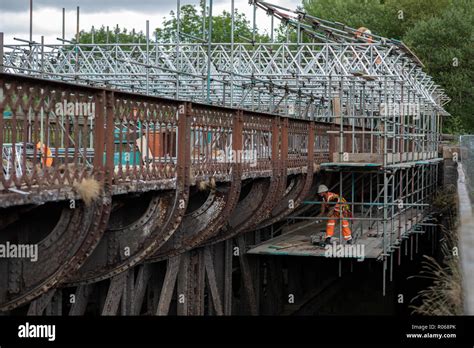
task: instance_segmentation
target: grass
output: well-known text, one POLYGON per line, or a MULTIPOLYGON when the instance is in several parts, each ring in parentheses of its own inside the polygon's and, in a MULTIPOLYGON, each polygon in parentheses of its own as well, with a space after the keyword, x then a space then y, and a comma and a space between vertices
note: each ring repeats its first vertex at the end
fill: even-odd
POLYGON ((412 299, 412 302, 417 299, 421 299, 421 304, 416 306, 411 304, 412 314, 431 315, 437 316, 446 315, 463 315, 463 302, 462 275, 460 265, 460 259, 458 251, 458 238, 457 227, 453 217, 456 207, 456 191, 452 187, 448 187, 440 193, 433 202, 433 207, 440 212, 446 217, 447 227, 443 225, 439 225, 443 234, 441 241, 442 261, 439 262, 431 256, 423 255, 424 259, 422 263, 422 271, 416 277, 428 279, 432 281, 432 285, 425 289, 420 291, 416 297, 412 299))
POLYGON ((86 205, 88 206, 95 200, 99 197, 101 190, 101 186, 99 182, 93 178, 89 178, 83 180, 79 182, 74 182, 74 187, 76 191, 80 196, 86 205))

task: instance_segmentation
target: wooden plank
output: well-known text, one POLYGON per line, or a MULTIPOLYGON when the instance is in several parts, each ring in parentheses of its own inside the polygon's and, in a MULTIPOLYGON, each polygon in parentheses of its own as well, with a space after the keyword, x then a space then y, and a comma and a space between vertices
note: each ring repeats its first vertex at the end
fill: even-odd
POLYGON ((474 220, 468 186, 466 184, 466 174, 464 169, 462 163, 458 163, 457 169, 458 173, 457 187, 458 189, 458 205, 460 224, 459 236, 460 240, 459 244, 461 249, 461 262, 463 274, 464 311, 466 315, 474 315, 474 277, 472 271, 474 267, 474 220))
POLYGON ((279 250, 285 249, 302 245, 307 245, 308 243, 308 241, 302 241, 298 242, 284 242, 270 245, 269 248, 279 250))
MULTIPOLYGON (((294 227, 288 230, 285 234, 266 241, 254 247, 247 252, 249 254, 272 255, 308 256, 317 257, 325 257, 325 249, 311 244, 310 240, 310 236, 314 234, 320 234, 321 232, 314 232, 319 230, 319 227, 324 225, 324 223, 310 224, 306 222, 294 224, 294 227), (278 246, 284 246, 283 248, 278 246)), ((364 245, 365 258, 378 258, 382 252, 381 237, 368 237, 368 227, 366 227, 356 240, 356 245, 364 245)), ((409 229, 414 224, 421 221, 422 215, 420 214, 405 226, 403 213, 401 217, 402 223, 400 230, 402 234, 409 229)), ((395 219, 393 225, 388 226, 389 230, 398 230, 399 223, 399 219, 395 219)), ((411 210, 407 210, 404 214, 410 216, 411 210)))
POLYGON ((345 161, 339 158, 339 153, 334 151, 333 156, 333 162, 340 163, 348 162, 349 163, 374 163, 376 164, 383 163, 383 155, 381 154, 369 153, 347 153, 347 156, 345 161))

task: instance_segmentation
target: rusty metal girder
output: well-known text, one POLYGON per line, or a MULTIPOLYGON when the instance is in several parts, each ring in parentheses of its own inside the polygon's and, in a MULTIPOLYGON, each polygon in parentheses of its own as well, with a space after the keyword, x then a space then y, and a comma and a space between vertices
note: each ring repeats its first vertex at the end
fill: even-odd
POLYGON ((54 294, 55 296, 56 289, 50 289, 50 290, 31 302, 27 313, 28 316, 38 316, 42 315, 47 306, 48 306, 53 298, 54 294))
POLYGON ((152 197, 146 210, 140 218, 131 224, 122 229, 114 230, 107 230, 99 245, 81 268, 69 277, 63 283, 65 286, 92 283, 113 277, 140 262, 146 257, 143 253, 151 244, 158 248, 163 244, 163 240, 169 232, 164 229, 167 227, 166 221, 172 216, 172 208, 175 197, 173 193, 166 192, 163 194, 157 194, 152 197))
POLYGON ((69 274, 81 267, 84 262, 97 245, 104 232, 110 211, 110 197, 106 194, 102 194, 89 208, 82 204, 72 211, 68 208, 64 208, 58 223, 51 233, 38 243, 38 262, 32 262, 28 260, 12 259, 6 260, 8 269, 10 269, 8 279, 9 287, 1 286, 1 290, 9 292, 2 295, 4 299, 0 305, 0 311, 11 310, 40 296, 59 284, 69 274))
POLYGON ((86 311, 88 301, 94 289, 94 285, 90 284, 85 285, 81 285, 76 288, 75 296, 75 300, 71 307, 69 312, 69 316, 77 316, 84 315, 86 311))
MULTIPOLYGON (((62 200, 75 180, 91 177, 94 171, 106 168, 109 172, 107 179, 119 192, 146 190, 143 186, 149 185, 158 188, 168 187, 177 177, 177 147, 173 144, 185 142, 191 146, 191 141, 184 139, 178 131, 177 114, 186 102, 107 89, 75 85, 68 83, 0 73, 0 84, 4 97, 0 103, 0 146, 12 145, 13 156, 21 150, 22 154, 17 160, 7 160, 8 168, 0 161, 0 188, 13 206, 41 200, 62 200), (74 115, 67 123, 56 115, 55 106, 64 103, 95 104, 95 115, 90 120, 82 115, 74 115), (137 154, 141 159, 125 160, 123 148, 116 149, 113 142, 133 144, 140 148, 140 154, 132 151, 132 157, 137 154), (52 165, 44 165, 47 159, 42 152, 47 151, 33 146, 28 150, 22 144, 35 145, 39 142, 46 144, 51 152, 52 165), (18 198, 7 191, 14 188, 33 193, 28 197, 18 198), (53 189, 60 191, 50 196, 41 193, 53 189), (2 114, 6 111, 12 114, 7 117, 2 114), (17 171, 11 165, 17 165, 17 171), (119 163, 114 163, 116 156, 119 163)), ((187 127, 200 141, 193 140, 192 149, 188 154, 193 179, 213 177, 228 180, 233 166, 228 156, 220 157, 219 152, 228 150, 237 136, 241 138, 240 150, 257 152, 254 166, 244 161, 243 177, 250 178, 273 175, 276 150, 280 150, 279 159, 282 169, 287 168, 301 172, 299 167, 307 155, 298 146, 301 139, 306 136, 303 131, 313 122, 306 120, 295 120, 269 114, 247 111, 241 113, 244 125, 237 134, 234 128, 235 119, 231 115, 240 112, 236 109, 195 103, 192 118, 187 127), (277 135, 272 128, 275 121, 281 124, 281 144, 272 148, 270 157, 269 138, 277 135), (287 152, 289 138, 291 151, 287 152)), ((334 151, 338 135, 325 133, 330 127, 328 123, 317 122, 318 126, 326 130, 317 136, 330 142, 329 148, 317 155, 327 161, 334 151)), ((343 125, 344 130, 350 130, 348 125, 343 125)), ((6 206, 3 200, 0 206, 6 206)))
POLYGON ((304 200, 308 195, 313 184, 314 176, 313 164, 314 162, 314 151, 315 131, 314 124, 312 121, 309 126, 307 145, 308 152, 307 161, 306 174, 297 177, 298 183, 299 185, 295 185, 282 199, 272 212, 270 218, 260 224, 259 229, 270 225, 284 218, 297 209, 298 209, 304 200), (292 204, 290 206, 290 200, 293 200, 292 204), (305 183, 301 186, 301 182, 305 183))
POLYGON ((199 246, 207 240, 215 237, 227 222, 229 218, 236 208, 240 192, 241 182, 236 175, 232 181, 231 184, 217 190, 217 192, 213 197, 212 205, 204 204, 205 209, 198 208, 199 214, 191 214, 183 219, 182 224, 179 229, 162 249, 159 249, 155 255, 148 260, 154 262, 188 251, 199 246))
POLYGON ((160 294, 159 301, 157 307, 155 311, 155 315, 167 315, 169 311, 170 305, 175 288, 177 278, 179 270, 183 256, 179 254, 178 256, 172 257, 167 260, 167 267, 162 286, 162 290, 160 294))
MULTIPOLYGON (((178 151, 177 176, 177 183, 174 195, 166 195, 160 198, 159 208, 155 209, 155 199, 144 216, 140 217, 136 223, 118 232, 111 232, 119 235, 110 237, 108 241, 113 245, 113 237, 119 241, 115 245, 118 256, 117 261, 105 265, 97 263, 97 259, 104 258, 99 248, 96 259, 91 259, 89 266, 72 275, 65 283, 72 285, 91 283, 116 276, 123 272, 140 263, 152 255, 164 245, 179 227, 184 216, 189 199, 190 150, 188 145, 190 138, 190 118, 192 114, 192 107, 190 103, 186 103, 179 114, 178 125, 178 131, 185 141, 179 142, 178 151), (130 248, 128 256, 123 252, 125 247, 130 248), (141 234, 142 238, 136 238, 141 234)), ((102 250, 109 244, 104 240, 102 250)))
POLYGON ((234 230, 237 234, 254 229, 259 223, 268 217, 273 208, 277 205, 285 191, 287 177, 286 173, 287 169, 288 137, 288 119, 273 118, 272 123, 272 176, 270 179, 270 184, 265 197, 258 208, 250 219, 234 230))
MULTIPOLYGON (((123 233, 128 233, 140 229, 146 229, 147 224, 154 218, 159 215, 160 209, 160 205, 162 204, 163 196, 167 195, 167 192, 161 193, 162 194, 153 192, 143 213, 139 218, 131 222, 123 223, 123 213, 126 212, 129 207, 129 202, 113 199, 112 203, 113 207, 111 215, 108 223, 107 232, 114 232, 119 231, 123 233)), ((140 195, 140 201, 143 201, 143 195, 140 195)), ((146 230, 145 231, 147 235, 150 232, 146 230)), ((131 206, 136 202, 132 202, 131 206)))
MULTIPOLYGON (((236 207, 240 193, 242 168, 241 163, 238 161, 232 165, 232 180, 230 185, 221 186, 213 193, 211 193, 205 203, 195 212, 185 217, 178 231, 174 234, 172 239, 149 260, 154 262, 192 249, 198 246, 206 240, 215 236, 225 224, 236 207)), ((232 146, 234 151, 238 151, 242 149, 242 139, 241 135, 242 127, 242 111, 238 111, 234 114, 233 131, 234 137, 232 146)))
POLYGON ((116 276, 112 277, 110 283, 107 295, 103 306, 101 315, 104 316, 116 315, 119 307, 120 301, 123 295, 124 289, 126 285, 128 274, 125 272, 121 273, 116 276))
POLYGON ((197 245, 195 241, 197 236, 200 236, 208 234, 212 232, 217 219, 221 216, 226 204, 227 189, 221 190, 218 189, 216 193, 210 193, 211 203, 209 204, 207 200, 203 204, 202 209, 198 209, 198 211, 184 216, 183 220, 176 232, 153 256, 149 258, 149 261, 156 262, 186 251, 192 249, 197 245))
POLYGON ((247 221, 252 218, 252 215, 264 201, 270 186, 269 180, 265 179, 260 179, 258 180, 254 180, 247 185, 251 185, 250 191, 242 198, 238 201, 227 222, 219 231, 216 235, 204 241, 203 245, 208 245, 217 243, 231 238, 238 233, 234 230, 242 225, 247 221))
POLYGON ((305 181, 305 176, 299 175, 292 179, 290 184, 285 193, 280 200, 273 209, 269 215, 268 219, 266 219, 259 224, 257 228, 262 228, 266 226, 270 225, 282 219, 294 209, 289 207, 289 202, 291 201, 296 202, 298 198, 302 192, 304 188, 305 181))
POLYGON ((185 315, 200 316, 204 315, 204 303, 205 281, 205 270, 203 249, 199 248, 182 254, 182 258, 177 281, 176 288, 178 296, 177 311, 178 315, 185 315), (179 301, 179 296, 184 296, 184 301, 179 301))
POLYGON ((306 175, 297 178, 297 183, 288 189, 286 184, 287 180, 288 158, 283 154, 278 161, 277 153, 284 154, 288 154, 288 120, 284 120, 281 128, 281 136, 275 136, 278 131, 274 124, 273 129, 275 142, 272 145, 274 149, 272 161, 273 167, 273 175, 268 186, 264 188, 262 182, 257 186, 253 187, 249 194, 238 204, 235 211, 229 220, 229 226, 220 232, 219 237, 208 240, 208 243, 215 243, 235 236, 240 233, 254 229, 261 226, 263 227, 276 222, 284 218, 299 208, 302 202, 308 195, 313 184, 314 172, 313 174, 314 152, 315 134, 314 123, 309 123, 307 141, 308 155, 306 161, 306 175), (293 209, 288 205, 289 198, 294 200, 293 209), (277 139, 281 139, 281 144, 277 143, 277 139), (266 192, 262 194, 262 189, 266 192), (254 217, 249 219, 250 215, 254 217))
MULTIPOLYGON (((164 180, 174 185, 175 191, 159 191, 151 201, 146 212, 133 223, 123 227, 111 226, 102 239, 110 212, 110 193, 102 207, 96 207, 96 215, 81 219, 83 225, 72 223, 68 225, 83 228, 78 235, 88 234, 82 244, 79 238, 74 245, 63 244, 49 254, 45 269, 55 269, 54 263, 67 258, 68 253, 80 249, 69 261, 60 266, 69 271, 59 272, 45 286, 83 285, 114 277, 136 265, 145 261, 156 261, 188 251, 199 246, 215 243, 277 221, 283 218, 299 207, 313 185, 313 163, 328 158, 314 155, 315 142, 314 123, 251 112, 198 104, 194 106, 189 103, 102 89, 76 86, 49 81, 43 86, 34 79, 0 75, 6 97, 0 107, 10 107, 15 111, 11 120, 4 120, 0 114, 0 122, 7 122, 12 130, 12 143, 18 142, 28 125, 23 114, 16 109, 34 108, 33 119, 35 128, 40 118, 40 110, 50 111, 51 106, 44 103, 44 93, 50 93, 48 102, 52 103, 66 97, 78 102, 93 101, 98 107, 92 132, 88 133, 93 139, 93 170, 87 169, 78 154, 87 144, 65 144, 75 149, 71 168, 66 167, 64 173, 59 174, 59 166, 55 163, 50 170, 41 172, 35 166, 32 175, 9 176, 0 171, 0 180, 4 188, 13 187, 29 189, 38 186, 39 191, 58 187, 66 192, 72 180, 80 180, 93 174, 112 191, 118 187, 133 187, 138 182, 153 185, 164 180), (231 182, 217 182, 217 190, 195 214, 185 216, 191 182, 210 178, 231 182), (116 127, 127 130, 118 132, 120 140, 152 148, 157 153, 144 155, 141 163, 114 163, 114 140, 116 127), (233 151, 255 151, 255 167, 246 159, 232 164, 225 153, 224 161, 216 151, 228 150, 230 145, 233 151), (254 178, 247 196, 241 195, 242 178, 254 178), (20 105, 17 100, 26 96, 25 91, 40 97, 39 101, 28 101, 27 105, 20 105), (294 208, 287 207, 289 199, 294 200, 294 208), (287 184, 290 173, 296 182, 287 184), (92 225, 86 229, 87 220, 92 225), (300 150, 306 147, 307 153, 300 150)), ((19 274, 21 267, 12 260, 10 286, 14 294, 21 279, 19 274)), ((26 283, 31 287, 47 278, 46 271, 36 271, 32 267, 26 283)), ((87 130, 83 119, 77 118, 65 127, 76 136, 87 130)), ((57 139, 59 130, 48 118, 49 113, 46 117, 47 138, 57 139)), ((334 136, 322 132, 317 136, 321 144, 328 143, 330 153, 335 141, 334 136)), ((33 298, 42 292, 33 292, 33 298)), ((56 238, 54 232, 49 239, 56 238)))
POLYGON ((281 155, 287 147, 287 141, 283 140, 281 143, 282 149, 280 149, 280 139, 285 139, 287 136, 286 130, 287 126, 287 120, 283 122, 283 126, 281 126, 281 120, 275 117, 272 121, 272 142, 271 144, 272 150, 271 154, 272 158, 272 172, 273 174, 269 180, 265 180, 257 181, 257 185, 251 189, 247 196, 238 204, 235 213, 229 220, 229 226, 222 231, 217 237, 209 239, 206 244, 213 244, 235 236, 243 232, 254 229, 261 221, 267 218, 271 211, 278 202, 286 187, 286 157, 281 155))

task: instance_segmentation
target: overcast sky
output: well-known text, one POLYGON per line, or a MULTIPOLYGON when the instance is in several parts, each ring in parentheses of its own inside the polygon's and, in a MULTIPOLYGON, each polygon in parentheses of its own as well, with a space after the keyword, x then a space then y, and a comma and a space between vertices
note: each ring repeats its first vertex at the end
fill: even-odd
MULTIPOLYGON (((93 26, 98 28, 102 25, 112 28, 118 24, 122 28, 145 32, 146 20, 150 20, 150 30, 159 26, 163 22, 163 17, 168 16, 170 11, 176 11, 176 0, 33 0, 34 5, 33 26, 33 40, 39 42, 41 35, 45 36, 45 43, 59 43, 56 38, 61 37, 62 25, 62 7, 66 8, 66 38, 74 37, 76 29, 76 7, 80 5, 80 29, 88 30, 93 26)), ((13 37, 29 39, 29 0, 0 0, 0 32, 4 32, 5 43, 14 43, 13 37)), ((265 14, 263 10, 257 8, 257 27, 261 30, 270 30, 270 17, 265 14)), ((248 0, 235 0, 235 6, 239 11, 246 14, 248 20, 252 21, 252 6, 248 5, 248 0)), ((225 10, 230 12, 231 0, 213 0, 213 14, 218 14, 225 10)), ((288 8, 295 9, 302 0, 269 0, 268 2, 288 8)), ((190 4, 198 4, 200 0, 181 0, 181 5, 190 4)))

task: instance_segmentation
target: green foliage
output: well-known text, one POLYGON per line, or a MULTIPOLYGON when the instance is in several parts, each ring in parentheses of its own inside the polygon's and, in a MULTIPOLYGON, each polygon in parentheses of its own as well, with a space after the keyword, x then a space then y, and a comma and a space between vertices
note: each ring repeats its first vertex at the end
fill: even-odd
POLYGON ((454 133, 474 132, 474 91, 472 86, 474 79, 474 69, 472 65, 474 58, 474 13, 471 0, 457 0, 445 12, 438 17, 433 17, 427 20, 418 22, 406 33, 405 38, 406 43, 411 46, 426 66, 427 72, 432 75, 437 83, 444 87, 452 100, 447 106, 447 109, 453 116, 446 119, 445 130, 454 133))
MULTIPOLYGON (((180 38, 181 42, 201 40, 207 42, 208 22, 208 17, 203 15, 202 10, 194 5, 188 4, 181 6, 180 17, 180 38)), ((109 30, 109 32, 103 25, 100 29, 96 29, 94 35, 94 43, 113 43, 118 42, 122 44, 132 43, 145 42, 146 38, 143 32, 133 33, 124 28, 117 27, 109 30)), ((231 41, 231 12, 224 11, 220 14, 212 17, 212 42, 218 42, 225 43, 231 41)), ((234 13, 234 42, 248 42, 252 40, 253 36, 253 28, 245 14, 241 13, 236 9, 234 13)), ((165 17, 161 28, 156 28, 152 40, 156 39, 160 42, 176 42, 177 24, 176 12, 171 11, 168 18, 165 17)), ((79 43, 88 44, 92 43, 92 29, 89 31, 81 31, 79 43)), ((270 42, 268 35, 258 33, 258 28, 256 28, 255 42, 270 42)))
POLYGON ((378 0, 320 0, 316 1, 310 0, 304 0, 303 4, 305 11, 314 16, 333 21, 337 21, 356 28, 363 26, 369 28, 374 32, 380 33, 382 35, 390 31, 385 27, 390 24, 389 15, 390 17, 389 8, 378 0))
MULTIPOLYGON (((206 25, 203 21, 203 17, 199 14, 197 8, 192 5, 185 5, 181 7, 180 16, 180 31, 198 38, 203 39, 203 24, 206 25)), ((163 24, 163 28, 157 28, 156 32, 159 42, 172 42, 176 41, 177 20, 175 12, 171 11, 170 14, 170 18, 164 18, 163 24)))
POLYGON ((409 278, 423 278, 431 281, 431 285, 420 291, 411 301, 410 307, 413 311, 412 314, 425 315, 463 315, 463 301, 462 272, 459 256, 453 255, 454 248, 458 246, 460 242, 455 213, 457 204, 457 198, 456 187, 449 185, 439 191, 433 203, 433 207, 435 211, 439 211, 443 217, 442 221, 438 225, 442 232, 440 240, 442 259, 441 261, 429 256, 425 255, 422 264, 422 271, 417 275, 409 278), (415 304, 418 300, 419 304, 415 304))
MULTIPOLYGON (((203 15, 194 5, 185 5, 181 7, 180 16, 180 32, 188 35, 181 35, 180 40, 185 41, 189 39, 189 36, 207 41, 208 21, 208 17, 203 15)), ((212 42, 219 43, 231 42, 231 12, 224 11, 220 14, 212 17, 212 42)), ((252 40, 253 29, 249 21, 244 14, 235 10, 234 15, 234 41, 237 42, 252 40)), ((165 17, 162 28, 157 28, 156 31, 159 41, 164 42, 176 42, 177 22, 176 14, 171 10, 169 19, 165 17)), ((259 34, 257 29, 255 39, 256 42, 269 42, 268 36, 259 34)))
POLYGON ((453 116, 445 119, 445 131, 451 133, 474 133, 474 98, 472 84, 474 80, 474 69, 472 63, 474 59, 474 8, 472 0, 302 0, 305 11, 314 16, 328 20, 341 22, 355 28, 363 26, 369 28, 373 33, 383 36, 402 40, 415 52, 426 66, 426 71, 433 77, 435 82, 441 85, 452 100, 446 108, 453 116))
POLYGON ((107 29, 103 26, 99 29, 94 29, 94 35, 92 29, 89 31, 81 31, 79 41, 82 44, 88 44, 92 43, 92 35, 94 38, 94 43, 104 44, 105 43, 117 43, 115 42, 124 43, 133 43, 144 42, 146 39, 145 35, 141 32, 137 33, 128 32, 126 28, 121 29, 118 27, 111 29, 107 32, 107 29))
POLYGON ((441 15, 448 6, 452 0, 316 0, 303 0, 303 5, 306 12, 317 17, 329 20, 341 22, 351 27, 358 28, 363 26, 369 28, 373 33, 390 38, 401 39, 409 28, 413 27, 417 22, 441 15))

